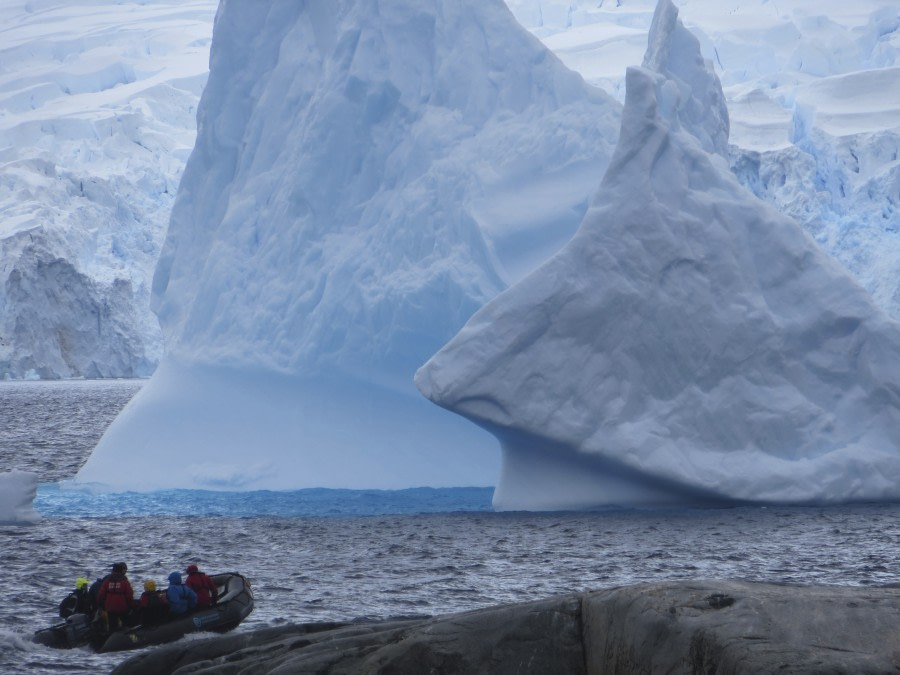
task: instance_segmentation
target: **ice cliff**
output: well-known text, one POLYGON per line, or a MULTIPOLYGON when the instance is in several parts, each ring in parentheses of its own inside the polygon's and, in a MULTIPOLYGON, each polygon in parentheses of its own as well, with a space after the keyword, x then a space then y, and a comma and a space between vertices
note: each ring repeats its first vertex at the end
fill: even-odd
POLYGON ((3 36, 0 46, 0 378, 133 377, 150 375, 162 353, 162 337, 149 305, 150 281, 185 160, 193 144, 195 103, 206 80, 209 36, 214 7, 206 0, 130 3, 95 0, 88 2, 5 2, 3 36))
POLYGON ((698 40, 682 26, 671 0, 661 0, 655 13, 643 67, 628 69, 620 140, 596 197, 573 240, 545 264, 479 310, 458 335, 416 374, 417 385, 428 398, 494 432, 503 447, 502 471, 493 502, 500 509, 565 509, 617 504, 766 503, 822 503, 900 498, 900 327, 876 307, 869 294, 793 220, 748 192, 729 170, 725 102, 711 65, 702 59, 698 40))
POLYGON ((422 399, 412 383, 413 373, 486 301, 566 242, 578 225, 616 143, 620 105, 570 70, 519 25, 501 1, 402 0, 385 4, 351 0, 320 4, 278 0, 265 4, 223 0, 216 17, 209 79, 198 110, 198 137, 183 176, 153 283, 153 303, 166 337, 167 354, 154 376, 111 426, 76 479, 130 489, 165 487, 280 488, 319 487, 387 488, 494 484, 499 463, 491 437, 422 399))

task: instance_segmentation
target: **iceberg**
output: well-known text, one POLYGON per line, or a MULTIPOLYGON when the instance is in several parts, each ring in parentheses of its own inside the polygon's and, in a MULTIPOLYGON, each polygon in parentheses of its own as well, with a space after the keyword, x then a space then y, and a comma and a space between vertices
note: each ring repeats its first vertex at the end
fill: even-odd
MULTIPOLYGON (((728 102, 732 169, 747 188, 786 214, 796 218, 820 245, 848 269, 894 319, 900 318, 900 276, 895 262, 900 254, 900 211, 897 207, 900 170, 900 7, 895 0, 871 0, 849 3, 838 0, 792 0, 789 4, 758 0, 692 0, 678 3, 680 20, 699 38, 702 54, 712 61, 728 102)), ((624 100, 625 66, 640 63, 656 1, 599 2, 595 0, 507 0, 514 14, 568 65, 594 84, 624 100)))
MULTIPOLYGON (((164 349, 159 324, 150 307, 151 281, 184 165, 195 142, 197 104, 207 78, 210 41, 218 0, 45 0, 5 6, 0 83, 0 265, 0 378, 146 377, 157 367, 164 349)), ((900 137, 900 12, 895 1, 794 0, 784 8, 766 0, 692 0, 681 5, 680 17, 701 41, 702 53, 714 62, 729 104, 732 167, 747 188, 801 222, 823 247, 849 269, 892 316, 900 317, 900 279, 895 262, 900 254, 900 212, 897 208, 900 137)), ((506 0, 514 15, 567 65, 593 84, 623 100, 625 66, 640 62, 656 1, 611 2, 592 0, 506 0)), ((596 188, 600 173, 560 172, 556 183, 494 185, 473 211, 495 248, 518 256, 520 264, 506 273, 512 282, 539 261, 543 247, 567 240, 581 219, 584 195, 596 188), (517 233, 528 224, 533 235, 526 249, 517 233)))
POLYGON ((622 106, 569 70, 517 22, 502 1, 403 0, 385 5, 356 0, 320 4, 278 0, 264 5, 223 0, 216 16, 208 81, 198 108, 198 137, 181 182, 154 279, 152 301, 165 336, 166 354, 154 375, 112 424, 74 480, 128 491, 186 487, 214 489, 386 488, 494 485, 499 468, 497 447, 491 436, 423 400, 412 382, 416 369, 455 334, 476 309, 561 247, 578 227, 615 146, 622 106))
POLYGON ((38 477, 36 473, 17 470, 0 473, 0 525, 14 525, 33 524, 39 521, 40 517, 33 508, 33 503, 37 493, 38 477))
POLYGON ((727 153, 728 119, 719 82, 670 0, 661 0, 654 15, 644 65, 627 70, 625 105, 617 148, 589 211, 571 242, 535 271, 488 303, 415 376, 423 395, 494 433, 502 446, 502 468, 493 503, 497 509, 580 509, 611 505, 659 505, 765 503, 815 504, 900 499, 900 327, 876 307, 870 295, 795 222, 744 189, 729 169, 727 153))

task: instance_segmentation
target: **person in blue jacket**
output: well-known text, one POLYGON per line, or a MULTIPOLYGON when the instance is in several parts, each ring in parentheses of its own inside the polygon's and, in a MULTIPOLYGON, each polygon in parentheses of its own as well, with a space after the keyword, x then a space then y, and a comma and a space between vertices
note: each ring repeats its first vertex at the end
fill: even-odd
POLYGON ((195 608, 197 604, 197 595, 192 589, 182 583, 181 573, 176 571, 171 573, 168 577, 169 585, 166 592, 169 606, 170 614, 177 615, 183 614, 190 610, 195 608))

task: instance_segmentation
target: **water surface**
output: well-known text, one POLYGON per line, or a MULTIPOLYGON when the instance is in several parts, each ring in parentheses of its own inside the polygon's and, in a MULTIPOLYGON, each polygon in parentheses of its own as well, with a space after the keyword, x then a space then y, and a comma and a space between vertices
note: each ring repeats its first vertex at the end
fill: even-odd
POLYGON ((252 580, 258 604, 239 631, 291 622, 438 614, 644 581, 705 578, 852 585, 880 584, 900 580, 900 505, 884 505, 820 508, 739 508, 716 510, 614 510, 592 513, 494 513, 489 510, 489 490, 311 491, 242 494, 175 491, 145 495, 94 495, 68 492, 54 483, 71 477, 114 414, 139 387, 141 383, 0 383, 0 461, 3 467, 38 471, 42 481, 36 506, 44 520, 31 527, 0 527, 0 558, 10 602, 0 604, 0 673, 105 673, 128 655, 95 655, 84 648, 64 653, 29 643, 32 632, 53 622, 57 605, 79 576, 98 577, 114 561, 126 560, 134 587, 151 577, 161 584, 169 572, 196 561, 207 572, 240 571, 252 580))

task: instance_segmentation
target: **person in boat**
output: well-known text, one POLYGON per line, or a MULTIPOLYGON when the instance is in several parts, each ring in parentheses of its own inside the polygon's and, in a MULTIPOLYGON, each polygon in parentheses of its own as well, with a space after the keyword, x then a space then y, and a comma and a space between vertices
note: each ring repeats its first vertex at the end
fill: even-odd
MULTIPOLYGON (((100 610, 98 597, 100 588, 106 580, 110 578, 111 572, 103 577, 96 579, 90 586, 88 590, 90 601, 95 611, 100 610)), ((127 564, 123 562, 117 564, 122 565, 127 572, 127 564)))
POLYGON ((146 580, 143 585, 144 590, 139 600, 139 619, 141 624, 146 625, 155 625, 164 621, 168 614, 168 600, 166 592, 157 590, 155 580, 146 580))
POLYGON ((196 593, 197 597, 197 608, 203 608, 210 607, 216 605, 217 601, 218 591, 217 586, 209 576, 199 570, 197 565, 192 564, 187 567, 186 571, 188 575, 184 583, 196 593))
POLYGON ((109 576, 109 574, 101 578, 97 578, 89 587, 88 592, 89 600, 95 611, 98 606, 98 598, 99 590, 103 583, 109 576))
POLYGON ((63 599, 59 606, 59 614, 60 618, 66 618, 74 614, 79 613, 90 615, 93 613, 93 604, 90 598, 87 578, 80 577, 76 581, 75 590, 63 599))
POLYGON ((106 614, 106 621, 109 632, 125 626, 126 619, 134 606, 134 594, 131 585, 126 576, 128 566, 123 562, 112 565, 112 572, 103 582, 98 592, 98 605, 106 614))
POLYGON ((180 573, 176 571, 171 573, 168 578, 169 584, 167 591, 166 590, 170 614, 177 615, 183 614, 193 609, 197 606, 197 595, 192 589, 182 583, 182 577, 180 573))

